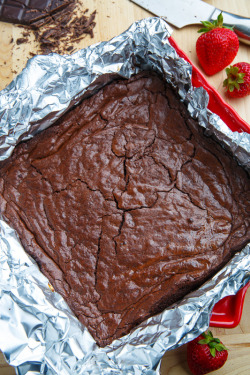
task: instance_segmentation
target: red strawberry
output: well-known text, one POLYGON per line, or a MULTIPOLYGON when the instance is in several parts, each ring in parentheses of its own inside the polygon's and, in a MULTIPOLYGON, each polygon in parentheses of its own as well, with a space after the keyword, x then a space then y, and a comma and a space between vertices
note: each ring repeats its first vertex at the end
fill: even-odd
POLYGON ((228 68, 226 68, 227 77, 228 78, 224 80, 223 85, 227 90, 227 94, 229 97, 236 98, 242 97, 246 96, 250 94, 250 64, 245 62, 241 62, 233 65, 228 68))
POLYGON ((188 365, 193 375, 203 375, 216 370, 222 367, 226 361, 228 356, 227 348, 221 343, 219 339, 213 337, 212 332, 208 330, 208 333, 204 333, 192 341, 187 344, 187 359, 188 365))
POLYGON ((197 32, 205 32, 197 39, 196 46, 196 52, 200 63, 207 75, 212 75, 222 70, 232 62, 236 55, 238 51, 239 47, 239 41, 237 36, 232 29, 223 26, 223 17, 221 13, 216 20, 212 22, 206 21, 201 21, 204 27, 197 32))

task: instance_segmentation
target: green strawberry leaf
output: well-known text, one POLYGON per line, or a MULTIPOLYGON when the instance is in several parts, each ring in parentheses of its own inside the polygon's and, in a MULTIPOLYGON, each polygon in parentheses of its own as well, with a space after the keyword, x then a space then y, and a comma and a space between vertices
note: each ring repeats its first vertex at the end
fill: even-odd
POLYGON ((240 84, 243 83, 244 83, 244 79, 245 73, 241 73, 239 72, 239 68, 236 66, 231 66, 225 69, 227 76, 227 77, 223 82, 223 87, 227 87, 226 88, 229 92, 233 92, 235 89, 238 90, 240 89, 240 84))
POLYGON ((216 349, 215 348, 211 348, 210 351, 211 354, 214 358, 216 355, 216 349))
POLYGON ((224 25, 223 24, 223 17, 222 12, 218 15, 217 19, 212 21, 213 22, 207 21, 200 21, 201 23, 204 27, 202 28, 197 31, 199 33, 203 33, 208 32, 216 28, 225 28, 229 29, 233 31, 233 27, 228 26, 224 25))
POLYGON ((203 339, 197 342, 200 344, 207 344, 211 341, 208 339, 203 339))
POLYGON ((220 351, 227 350, 227 348, 221 343, 216 345, 215 349, 220 352, 220 351))
MULTIPOLYGON (((214 338, 212 333, 209 329, 206 334, 206 332, 202 333, 202 336, 205 338, 198 341, 198 343, 202 345, 208 345, 211 354, 214 358, 216 355, 216 351, 221 352, 219 351, 227 350, 227 348, 221 343, 220 339, 216 338, 214 338)), ((234 88, 234 85, 233 86, 234 88)))
POLYGON ((197 31, 199 33, 207 32, 207 29, 206 28, 202 28, 197 31))
POLYGON ((230 92, 233 92, 236 87, 235 85, 229 84, 228 88, 230 92))
POLYGON ((213 335, 211 331, 209 329, 208 331, 208 337, 209 335, 212 339, 213 337, 213 335))
POLYGON ((222 12, 218 15, 217 22, 217 26, 222 27, 223 25, 223 17, 222 12))
POLYGON ((212 23, 209 21, 201 21, 202 24, 206 27, 213 27, 213 23, 212 23))
POLYGON ((212 341, 208 344, 210 348, 216 348, 216 347, 218 344, 216 342, 212 341))

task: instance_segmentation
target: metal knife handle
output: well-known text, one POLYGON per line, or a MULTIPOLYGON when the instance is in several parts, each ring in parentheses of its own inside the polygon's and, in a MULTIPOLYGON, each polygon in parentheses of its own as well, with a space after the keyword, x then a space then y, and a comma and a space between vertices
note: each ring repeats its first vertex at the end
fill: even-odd
POLYGON ((223 16, 223 24, 229 26, 234 27, 234 31, 238 36, 239 40, 242 42, 250 45, 250 18, 248 18, 240 16, 217 9, 215 9, 215 10, 212 14, 209 21, 212 21, 217 19, 218 15, 222 12, 223 16))

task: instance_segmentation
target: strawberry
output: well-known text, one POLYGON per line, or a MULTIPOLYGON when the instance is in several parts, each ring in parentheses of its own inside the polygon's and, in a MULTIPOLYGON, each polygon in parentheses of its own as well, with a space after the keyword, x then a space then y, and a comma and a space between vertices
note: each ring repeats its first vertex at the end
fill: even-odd
POLYGON ((225 26, 223 26, 223 17, 221 12, 216 21, 211 22, 207 21, 202 21, 203 27, 197 32, 205 32, 197 39, 196 46, 196 52, 200 63, 202 67, 207 75, 212 75, 222 70, 226 67, 232 62, 236 55, 238 51, 239 47, 239 41, 237 36, 232 29, 225 26))
POLYGON ((212 332, 208 330, 208 333, 204 333, 192 341, 187 344, 187 359, 188 365, 193 375, 203 375, 216 370, 222 367, 226 361, 228 356, 227 350, 218 338, 214 338, 212 332))
POLYGON ((227 79, 224 80, 223 85, 227 90, 227 94, 229 97, 236 98, 242 97, 246 96, 250 94, 250 64, 246 62, 239 62, 228 68, 226 68, 227 79))

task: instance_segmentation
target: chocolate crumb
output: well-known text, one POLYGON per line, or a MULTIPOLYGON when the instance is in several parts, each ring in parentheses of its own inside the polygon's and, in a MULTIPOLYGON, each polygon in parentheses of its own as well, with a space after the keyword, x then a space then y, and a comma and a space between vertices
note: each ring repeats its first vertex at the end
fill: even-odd
POLYGON ((18 45, 26 43, 28 40, 28 38, 19 38, 16 40, 16 44, 18 45))
POLYGON ((40 53, 45 54, 53 52, 62 53, 65 51, 69 52, 73 50, 72 42, 78 42, 88 34, 92 39, 94 36, 93 30, 96 24, 95 21, 96 11, 93 12, 87 17, 88 8, 83 11, 80 8, 80 2, 77 1, 72 3, 63 11, 58 12, 48 19, 47 22, 46 27, 40 27, 35 30, 35 37, 39 45, 40 53))
MULTIPOLYGON (((74 49, 73 43, 78 43, 88 35, 92 38, 95 36, 93 30, 96 24, 95 22, 96 10, 89 15, 88 16, 89 9, 84 9, 81 0, 72 1, 62 9, 57 10, 57 12, 49 14, 45 17, 36 21, 32 21, 32 24, 28 25, 18 25, 18 27, 23 28, 22 37, 16 40, 16 44, 18 45, 29 42, 29 37, 33 34, 38 45, 38 54, 48 54, 53 52, 61 54, 68 52, 73 53, 74 49)), ((9 43, 13 43, 13 37, 9 43)))
POLYGON ((30 35, 30 31, 23 31, 22 34, 23 37, 26 38, 24 37, 29 37, 30 35))

